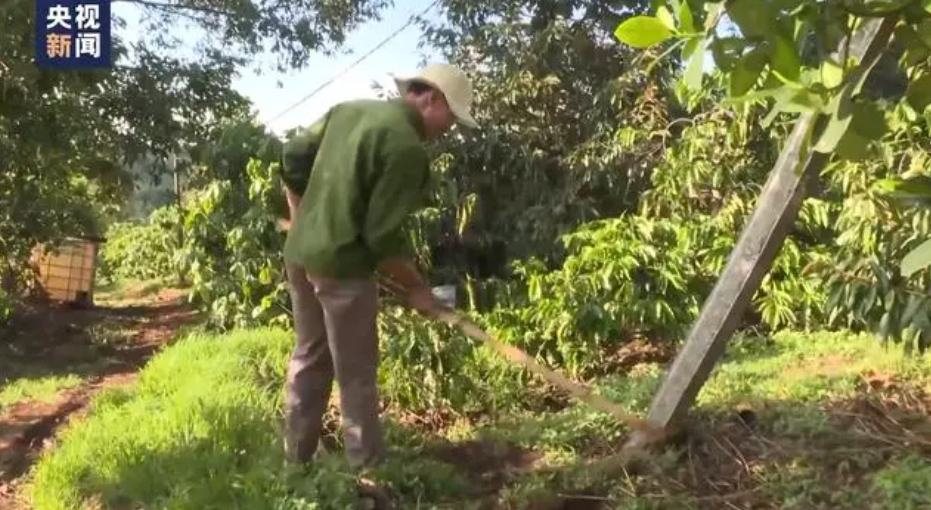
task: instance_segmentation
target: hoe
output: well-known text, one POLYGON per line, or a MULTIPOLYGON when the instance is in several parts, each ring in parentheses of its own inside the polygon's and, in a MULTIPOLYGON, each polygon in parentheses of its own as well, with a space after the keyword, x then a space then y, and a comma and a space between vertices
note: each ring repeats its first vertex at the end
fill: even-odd
MULTIPOLYGON (((638 444, 638 449, 648 445, 661 444, 679 432, 679 427, 656 428, 646 420, 626 412, 616 403, 570 380, 561 374, 542 365, 522 350, 514 346, 506 344, 494 338, 471 321, 449 308, 443 308, 436 314, 436 318, 452 327, 457 328, 465 335, 475 340, 483 342, 511 362, 522 366, 541 377, 554 386, 562 390, 595 409, 609 414, 625 424, 632 430, 641 433, 644 439, 638 444)), ((406 289, 386 277, 380 277, 380 285, 402 299, 407 293, 406 289)), ((611 463, 625 464, 634 451, 622 451, 620 455, 605 460, 611 463)), ((286 231, 290 229, 290 220, 278 219, 279 228, 286 231)))
MULTIPOLYGON (((671 437, 679 433, 679 427, 657 428, 644 419, 627 412, 614 402, 540 364, 525 352, 517 347, 506 344, 494 338, 471 321, 449 308, 444 307, 435 313, 434 317, 452 327, 457 328, 465 335, 475 340, 483 342, 511 362, 522 366, 562 390, 595 409, 609 414, 627 425, 631 430, 640 434, 640 440, 633 446, 626 446, 618 453, 595 462, 596 469, 612 470, 618 467, 626 468, 633 459, 648 446, 663 444, 671 437)), ((402 299, 408 294, 407 289, 383 275, 379 280, 379 285, 402 299)), ((558 498, 554 500, 543 500, 531 507, 535 510, 566 510, 568 503, 558 498)), ((372 501, 375 509, 394 509, 394 505, 380 496, 377 501, 372 501)), ((290 229, 290 220, 278 219, 279 229, 286 231, 290 229)))

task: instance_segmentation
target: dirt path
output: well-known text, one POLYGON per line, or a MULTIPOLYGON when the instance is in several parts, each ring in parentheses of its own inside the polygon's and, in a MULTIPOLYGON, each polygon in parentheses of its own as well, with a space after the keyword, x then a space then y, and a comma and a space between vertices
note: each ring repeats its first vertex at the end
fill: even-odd
POLYGON ((79 377, 81 382, 48 398, 23 400, 6 407, 0 407, 0 509, 26 508, 16 499, 17 487, 40 453, 52 443, 57 430, 80 414, 95 395, 105 388, 126 384, 134 380, 137 372, 156 351, 168 343, 182 327, 195 323, 199 319, 186 302, 184 292, 165 288, 131 302, 98 305, 95 309, 80 310, 57 306, 34 308, 21 315, 10 325, 0 330, 0 388, 17 379, 34 379, 66 375, 79 377))

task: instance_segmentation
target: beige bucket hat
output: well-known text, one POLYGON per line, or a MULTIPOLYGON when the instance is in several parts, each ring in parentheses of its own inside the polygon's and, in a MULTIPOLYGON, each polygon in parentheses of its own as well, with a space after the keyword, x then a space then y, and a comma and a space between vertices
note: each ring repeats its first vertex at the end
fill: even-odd
POLYGON ((479 127, 471 114, 471 105, 473 96, 471 80, 458 67, 448 64, 430 64, 423 68, 417 75, 409 77, 393 77, 401 95, 405 94, 409 85, 413 82, 420 82, 430 85, 443 93, 452 113, 460 123, 472 128, 479 127))

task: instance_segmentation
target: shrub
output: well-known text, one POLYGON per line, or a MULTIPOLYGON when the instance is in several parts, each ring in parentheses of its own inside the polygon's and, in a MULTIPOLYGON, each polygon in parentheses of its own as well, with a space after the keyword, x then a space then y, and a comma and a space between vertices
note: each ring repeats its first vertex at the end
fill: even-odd
POLYGON ((178 237, 179 215, 176 206, 166 206, 152 212, 145 223, 122 222, 111 225, 107 233, 107 242, 102 245, 100 271, 103 280, 163 280, 174 279, 179 273, 179 262, 177 255, 180 245, 178 237))

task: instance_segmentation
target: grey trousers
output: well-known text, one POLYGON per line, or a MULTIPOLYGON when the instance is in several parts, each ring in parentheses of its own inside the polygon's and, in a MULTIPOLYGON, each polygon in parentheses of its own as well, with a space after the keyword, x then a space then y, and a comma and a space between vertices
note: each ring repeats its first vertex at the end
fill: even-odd
POLYGON ((377 386, 377 370, 380 361, 377 328, 378 298, 377 284, 373 279, 343 280, 308 278, 302 267, 287 265, 287 272, 293 310, 296 345, 288 365, 285 392, 285 449, 288 459, 297 463, 310 462, 317 448, 322 430, 322 420, 328 405, 334 377, 338 384, 346 455, 350 465, 356 469, 377 464, 384 458, 384 439, 379 414, 379 396, 377 386))

